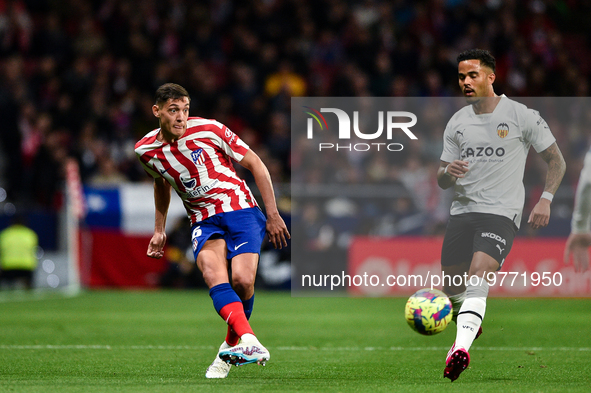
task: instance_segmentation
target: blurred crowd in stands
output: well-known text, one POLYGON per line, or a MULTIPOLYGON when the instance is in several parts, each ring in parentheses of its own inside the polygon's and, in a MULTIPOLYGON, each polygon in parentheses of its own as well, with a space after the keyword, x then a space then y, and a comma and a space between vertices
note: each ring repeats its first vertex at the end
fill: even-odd
MULTIPOLYGON (((6 189, 8 201, 55 210, 62 204, 63 164, 67 156, 78 159, 83 183, 98 186, 149 180, 134 157, 133 143, 159 125, 151 112, 154 90, 164 82, 176 82, 187 88, 191 96, 191 115, 218 119, 245 140, 268 164, 275 184, 290 182, 290 97, 299 96, 458 96, 456 55, 461 51, 472 47, 488 48, 497 58, 496 92, 512 96, 588 96, 591 71, 591 5, 584 1, 514 0, 363 0, 259 0, 249 1, 227 0, 194 1, 186 0, 0 0, 0 185, 6 189)), ((384 163, 376 162, 372 172, 379 178, 398 176, 403 185, 419 178, 433 178, 438 159, 423 159, 425 151, 383 168, 384 163)), ((589 144, 588 130, 575 135, 556 135, 567 162, 577 162, 589 144)), ((425 136, 424 149, 439 146, 441 134, 425 136)), ((572 186, 578 177, 577 165, 571 165, 564 183, 572 186)), ((404 210, 417 199, 412 196, 393 203, 404 210)))

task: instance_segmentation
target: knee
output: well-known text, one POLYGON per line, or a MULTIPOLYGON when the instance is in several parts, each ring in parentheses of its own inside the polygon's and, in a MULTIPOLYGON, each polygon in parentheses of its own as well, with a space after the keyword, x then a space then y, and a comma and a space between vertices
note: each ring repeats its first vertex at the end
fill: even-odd
MULTIPOLYGON (((498 264, 497 266, 476 266, 470 269, 467 279, 468 281, 473 277, 477 277, 479 279, 489 280, 489 275, 494 273, 498 268, 498 264)), ((476 279, 475 278, 472 280, 476 281, 476 279)))
POLYGON ((488 274, 496 272, 499 268, 499 263, 495 259, 488 255, 481 252, 477 252, 475 256, 470 267, 468 277, 477 276, 480 278, 484 277, 486 279, 488 274))
POLYGON ((234 275, 233 273, 232 280, 232 285, 235 291, 240 297, 244 299, 248 297, 253 292, 254 286, 254 277, 250 277, 249 275, 242 275, 244 274, 234 275))

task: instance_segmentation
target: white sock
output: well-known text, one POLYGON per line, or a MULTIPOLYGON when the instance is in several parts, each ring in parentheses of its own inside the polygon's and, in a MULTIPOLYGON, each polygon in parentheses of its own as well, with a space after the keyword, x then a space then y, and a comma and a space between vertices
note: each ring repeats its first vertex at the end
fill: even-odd
POLYGON ((231 346, 229 344, 228 345, 224 339, 224 342, 221 344, 219 349, 220 351, 226 349, 231 348, 231 346))
MULTIPOLYGON (((466 289, 466 297, 459 311, 457 318, 457 331, 455 349, 463 348, 468 352, 474 340, 484 318, 486 309, 486 299, 488 295, 488 281, 478 278, 478 284, 474 286, 469 279, 466 289)), ((473 279, 472 281, 477 281, 473 279)))
POLYGON ((453 310, 453 318, 454 322, 457 322, 457 316, 462 305, 466 297, 466 291, 465 291, 458 294, 448 296, 452 304, 453 310))

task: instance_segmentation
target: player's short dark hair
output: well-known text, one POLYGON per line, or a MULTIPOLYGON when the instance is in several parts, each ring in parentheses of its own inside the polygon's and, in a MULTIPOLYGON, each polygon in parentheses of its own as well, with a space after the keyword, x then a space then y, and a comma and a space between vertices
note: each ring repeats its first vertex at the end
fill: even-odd
POLYGON ((190 98, 188 93, 186 89, 179 85, 174 83, 167 83, 160 86, 157 90, 155 96, 155 101, 157 106, 161 107, 171 99, 175 100, 178 99, 182 99, 183 97, 187 97, 190 103, 190 98))
POLYGON ((491 69, 495 73, 496 65, 496 61, 494 57, 488 50, 480 49, 471 49, 463 52, 458 55, 457 60, 458 64, 463 61, 468 60, 479 60, 481 64, 491 69))

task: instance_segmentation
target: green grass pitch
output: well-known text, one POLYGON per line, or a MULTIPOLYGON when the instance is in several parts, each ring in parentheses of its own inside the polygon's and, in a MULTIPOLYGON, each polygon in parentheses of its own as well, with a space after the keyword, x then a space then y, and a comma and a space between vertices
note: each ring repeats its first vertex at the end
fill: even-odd
POLYGON ((26 297, 17 301, 0 294, 0 392, 330 392, 463 391, 486 392, 588 392, 591 385, 591 299, 533 299, 489 298, 483 333, 470 351, 472 359, 470 367, 453 383, 442 377, 446 352, 455 337, 455 324, 437 336, 425 337, 411 331, 403 317, 405 298, 292 298, 289 293, 258 292, 251 324, 261 341, 271 351, 271 359, 265 367, 254 365, 233 368, 226 380, 207 380, 203 375, 225 335, 225 323, 216 315, 206 291, 89 291, 71 299, 54 296, 36 299, 26 297))

